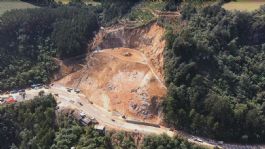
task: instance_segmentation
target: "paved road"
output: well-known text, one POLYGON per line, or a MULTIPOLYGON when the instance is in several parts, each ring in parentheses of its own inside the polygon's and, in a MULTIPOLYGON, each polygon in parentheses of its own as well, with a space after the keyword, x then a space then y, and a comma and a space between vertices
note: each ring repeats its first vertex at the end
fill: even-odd
POLYGON ((174 133, 167 128, 159 128, 150 126, 146 126, 129 123, 120 117, 112 115, 112 113, 107 111, 104 109, 93 104, 89 103, 88 99, 82 94, 77 94, 73 92, 69 93, 65 88, 59 85, 53 85, 55 86, 51 87, 50 92, 54 94, 58 94, 57 100, 60 104, 58 106, 63 108, 66 107, 70 107, 75 108, 82 111, 88 115, 88 116, 96 118, 99 123, 112 128, 117 129, 131 131, 135 131, 147 133, 151 133, 160 134, 165 133, 170 136, 174 136, 174 133), (78 102, 82 102, 83 106, 79 105, 78 102))
MULTIPOLYGON (((90 103, 86 97, 82 93, 78 94, 74 92, 68 92, 66 88, 58 84, 54 84, 50 89, 26 89, 26 99, 31 99, 35 96, 42 90, 47 94, 51 93, 54 94, 58 94, 58 96, 55 96, 57 102, 60 109, 71 108, 79 110, 84 112, 87 116, 94 117, 101 125, 105 125, 106 127, 119 130, 123 130, 148 134, 162 134, 164 133, 172 137, 177 133, 179 134, 183 134, 188 141, 199 145, 203 145, 212 148, 218 145, 217 141, 201 138, 184 133, 178 132, 173 132, 168 129, 170 128, 160 127, 161 128, 156 127, 141 125, 137 124, 129 123, 120 117, 116 116, 102 108, 90 103), (195 141, 194 138, 197 138, 202 141, 195 141), (80 105, 79 102, 83 104, 83 106, 80 105)), ((221 148, 230 149, 265 149, 265 146, 259 145, 245 145, 227 144, 223 144, 221 148)), ((25 100, 18 94, 12 94, 19 102, 25 100)), ((0 95, 0 97, 5 97, 9 95, 0 95)))

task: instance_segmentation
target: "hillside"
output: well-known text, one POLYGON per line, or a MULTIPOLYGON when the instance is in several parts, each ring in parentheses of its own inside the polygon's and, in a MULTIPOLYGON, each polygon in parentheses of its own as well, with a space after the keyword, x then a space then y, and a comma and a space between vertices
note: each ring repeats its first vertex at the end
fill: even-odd
POLYGON ((7 11, 9 11, 15 9, 24 9, 31 8, 35 8, 37 7, 33 5, 25 2, 15 1, 0 1, 0 16, 6 12, 7 11))
POLYGON ((46 8, 48 7, 34 9, 20 10, 13 10, 4 14, 0 18, 0 42, 1 40, 0 49, 0 90, 7 90, 23 88, 35 83, 47 83, 52 80, 52 76, 58 69, 58 67, 53 60, 55 58, 64 59, 86 53, 87 44, 93 37, 93 32, 97 30, 99 26, 97 19, 93 11, 84 8, 80 9, 76 7, 72 7, 62 6, 63 7, 51 8, 46 8))
POLYGON ((192 133, 218 139, 230 141, 253 142, 264 142, 265 133, 263 131, 265 127, 264 119, 265 117, 264 104, 264 78, 265 74, 264 65, 265 22, 264 20, 265 8, 264 6, 259 10, 252 13, 226 11, 218 5, 213 5, 200 10, 195 11, 195 15, 188 19, 188 24, 182 27, 181 31, 177 33, 170 32, 167 36, 168 45, 165 52, 165 80, 168 87, 168 96, 166 100, 165 114, 167 122, 176 127, 192 133))
POLYGON ((106 110, 115 112, 119 115, 124 115, 129 118, 140 120, 151 121, 156 123, 160 123, 159 113, 161 112, 161 102, 166 93, 166 89, 164 85, 163 74, 163 51, 165 43, 162 38, 165 30, 154 22, 149 25, 133 29, 122 28, 115 30, 103 30, 96 36, 102 36, 102 38, 98 37, 95 37, 97 45, 93 45, 101 51, 96 51, 87 57, 87 61, 81 70, 69 75, 57 82, 59 83, 74 88, 80 88, 83 93, 94 103, 102 107, 106 110))
POLYGON ((44 96, 35 98, 32 102, 23 102, 9 105, 2 101, 0 107, 0 118, 5 124, 0 123, 0 127, 7 128, 10 132, 0 131, 0 146, 6 142, 3 148, 15 147, 24 148, 69 148, 73 146, 81 148, 192 148, 196 147, 177 137, 184 137, 190 142, 202 145, 229 147, 229 142, 245 143, 265 143, 265 18, 265 6, 257 7, 264 3, 251 2, 251 8, 244 5, 231 6, 231 4, 243 4, 241 0, 234 2, 207 0, 171 0, 167 1, 121 0, 88 0, 83 1, 75 0, 71 1, 65 0, 52 1, 26 0, 40 8, 5 11, 0 17, 0 93, 5 101, 10 96, 17 97, 26 88, 33 86, 26 93, 38 92, 42 85, 48 92, 53 94, 59 107, 57 107, 52 96, 44 96), (82 126, 67 113, 66 117, 55 115, 55 107, 68 111, 75 110, 90 117, 98 123, 107 127, 107 134, 100 134, 91 127, 82 126), (151 133, 160 134, 165 133, 171 136, 145 136, 151 133), (47 118, 40 120, 41 115, 47 118), (30 121, 35 125, 30 127, 30 121), (115 132, 124 130, 129 132, 115 132))

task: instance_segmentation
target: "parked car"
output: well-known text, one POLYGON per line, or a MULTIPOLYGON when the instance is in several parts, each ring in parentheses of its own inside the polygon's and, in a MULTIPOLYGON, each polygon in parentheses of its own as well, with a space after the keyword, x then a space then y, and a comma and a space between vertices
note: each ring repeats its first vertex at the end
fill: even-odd
POLYGON ((80 93, 80 89, 75 89, 73 90, 77 93, 80 93))
POLYGON ((80 112, 80 116, 83 118, 87 116, 86 115, 84 112, 80 112))
POLYGON ((194 141, 200 142, 204 142, 199 138, 194 138, 194 141))
POLYGON ((32 84, 31 87, 33 89, 41 88, 43 85, 44 84, 32 84))
POLYGON ((26 92, 19 92, 19 95, 24 96, 26 95, 26 92))
POLYGON ((13 90, 9 93, 12 94, 14 94, 18 92, 17 90, 13 90))
POLYGON ((218 141, 218 145, 223 145, 224 143, 224 141, 218 141))
POLYGON ((20 93, 24 93, 25 91, 25 89, 21 89, 17 91, 20 93))
POLYGON ((81 106, 82 106, 84 105, 80 102, 77 103, 81 106))

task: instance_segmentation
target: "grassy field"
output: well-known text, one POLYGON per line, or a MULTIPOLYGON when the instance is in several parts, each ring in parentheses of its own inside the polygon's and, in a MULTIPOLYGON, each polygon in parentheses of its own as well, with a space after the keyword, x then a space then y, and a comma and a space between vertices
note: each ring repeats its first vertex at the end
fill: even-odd
MULTIPOLYGON (((92 0, 82 0, 84 3, 94 5, 95 6, 96 5, 100 5, 100 3, 99 2, 95 2, 92 0)), ((69 0, 55 0, 56 2, 60 2, 64 4, 67 4, 71 1, 69 0)))
POLYGON ((36 8, 36 6, 30 4, 25 2, 13 1, 0 1, 0 16, 5 12, 9 10, 16 9, 21 9, 32 8, 36 8))
POLYGON ((261 5, 265 5, 265 1, 263 0, 254 0, 256 1, 250 0, 239 0, 235 2, 230 2, 223 5, 223 8, 227 9, 225 10, 234 11, 232 10, 246 11, 250 12, 255 10, 259 8, 261 5))
POLYGON ((147 1, 143 1, 142 3, 132 9, 130 13, 125 16, 124 19, 129 18, 129 20, 133 21, 137 21, 139 24, 137 25, 142 25, 147 23, 156 18, 155 14, 154 16, 154 11, 157 10, 162 10, 166 4, 165 2, 161 1, 151 2, 147 1))

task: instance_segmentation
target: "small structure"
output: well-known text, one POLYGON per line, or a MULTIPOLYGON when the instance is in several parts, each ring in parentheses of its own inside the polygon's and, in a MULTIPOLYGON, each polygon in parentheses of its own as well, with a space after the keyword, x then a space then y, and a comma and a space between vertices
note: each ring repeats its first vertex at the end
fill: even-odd
POLYGON ((18 102, 12 97, 8 97, 10 98, 6 99, 6 103, 13 103, 18 102))
POLYGON ((91 124, 93 122, 88 118, 83 118, 79 120, 82 125, 86 126, 91 124))
POLYGON ((125 52, 124 51, 123 56, 128 56, 126 57, 133 55, 129 52, 125 52))
POLYGON ((101 133, 105 134, 105 126, 103 125, 95 125, 94 128, 95 129, 99 131, 101 133))

